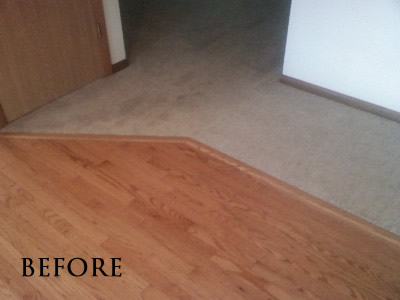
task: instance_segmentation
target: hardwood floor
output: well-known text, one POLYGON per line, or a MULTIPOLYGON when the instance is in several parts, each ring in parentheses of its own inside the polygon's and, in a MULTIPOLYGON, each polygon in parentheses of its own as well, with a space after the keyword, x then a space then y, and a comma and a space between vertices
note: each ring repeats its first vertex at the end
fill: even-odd
MULTIPOLYGON (((323 299, 400 299, 400 240, 396 236, 377 228, 292 187, 190 139, 168 138, 85 136, 17 135, 0 135, 0 299, 323 299), (94 257, 104 258, 106 262, 113 257, 121 257, 121 277, 94 277, 89 274, 74 278, 63 268, 55 278, 53 264, 47 271, 52 275, 46 278, 35 274, 31 277, 22 277, 22 257, 29 257, 35 261, 40 257, 63 257, 67 261, 78 256, 88 261, 94 257)), ((105 272, 110 273, 110 265, 105 265, 105 272)))

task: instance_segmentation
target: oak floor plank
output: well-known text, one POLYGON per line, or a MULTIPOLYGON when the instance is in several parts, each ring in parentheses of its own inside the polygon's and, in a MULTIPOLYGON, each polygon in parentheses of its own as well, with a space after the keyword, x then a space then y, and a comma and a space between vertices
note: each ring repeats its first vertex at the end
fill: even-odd
MULTIPOLYGON (((196 222, 208 227, 213 226, 212 231, 216 234, 225 238, 221 240, 220 245, 237 257, 242 257, 243 262, 249 266, 255 263, 257 257, 262 257, 265 253, 255 244, 252 245, 248 235, 240 231, 232 232, 233 221, 233 216, 219 207, 218 202, 204 201, 205 198, 210 198, 209 194, 199 194, 198 190, 194 189, 190 186, 183 184, 179 185, 176 181, 169 181, 166 175, 161 182, 153 176, 145 182, 139 185, 142 187, 147 186, 153 186, 162 187, 167 184, 166 190, 169 191, 168 187, 173 186, 177 188, 177 191, 166 194, 157 201, 157 197, 152 198, 153 204, 159 202, 158 207, 158 211, 173 206, 173 209, 169 208, 169 212, 178 216, 186 216, 196 222), (228 244, 224 243, 228 240, 228 244), (246 248, 245 250, 240 248, 246 248)), ((147 174, 162 173, 159 169, 150 164, 141 170, 147 174)), ((122 170, 109 169, 107 170, 111 173, 122 174, 122 170)), ((139 164, 141 156, 139 158, 131 157, 129 161, 138 160, 135 165, 139 164)), ((162 171, 166 174, 172 167, 165 167, 162 171)), ((182 176, 176 167, 175 172, 177 176, 182 176)), ((154 146, 148 146, 150 148, 154 150, 154 146)), ((238 224, 237 227, 242 227, 242 224, 238 224)), ((126 178, 121 178, 121 180, 126 180, 126 178)), ((139 153, 142 154, 146 154, 142 152, 139 153)))
POLYGON ((0 265, 8 272, 0 272, 0 299, 25 299, 29 297, 29 299, 38 299, 44 300, 48 298, 43 295, 39 290, 30 283, 23 279, 19 273, 18 270, 14 269, 12 265, 10 265, 9 260, 0 255, 0 265))
POLYGON ((170 298, 159 290, 153 286, 150 286, 144 290, 141 296, 144 300, 171 300, 171 298, 170 298))
MULTIPOLYGON (((83 234, 77 229, 70 224, 66 224, 66 220, 61 219, 51 208, 52 204, 48 203, 47 207, 42 211, 34 198, 28 195, 20 188, 10 193, 11 198, 7 201, 7 206, 12 209, 15 216, 12 223, 10 217, 4 218, 8 225, 14 224, 17 229, 23 232, 29 233, 29 237, 22 239, 17 239, 21 236, 17 231, 13 231, 9 229, 7 233, 2 232, 1 235, 17 246, 13 246, 22 249, 27 248, 31 244, 35 244, 34 240, 41 241, 41 246, 37 253, 37 257, 46 257, 46 253, 53 253, 58 256, 81 257, 85 258, 89 261, 91 257, 110 257, 112 256, 91 240, 89 236, 83 234), (57 236, 57 243, 45 237, 54 237, 57 236), (25 243, 28 238, 28 244, 25 243), (25 220, 29 219, 29 223, 25 220), (59 247, 63 244, 63 248, 59 247)), ((83 278, 79 284, 85 284, 85 293, 81 296, 95 295, 94 299, 103 298, 121 298, 128 293, 133 296, 140 297, 141 292, 149 285, 145 281, 135 274, 133 270, 125 269, 125 274, 129 274, 127 278, 113 282, 105 282, 101 284, 105 291, 99 292, 98 282, 92 278, 83 278)), ((28 252, 22 252, 21 257, 25 257, 28 252)), ((75 292, 72 288, 70 292, 72 296, 75 292)), ((106 269, 106 272, 110 273, 110 271, 106 269)))

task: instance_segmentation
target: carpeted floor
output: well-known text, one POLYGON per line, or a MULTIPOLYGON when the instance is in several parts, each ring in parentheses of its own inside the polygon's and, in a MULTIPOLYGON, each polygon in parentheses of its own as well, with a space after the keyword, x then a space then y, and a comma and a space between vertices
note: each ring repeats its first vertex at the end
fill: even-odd
POLYGON ((189 136, 212 146, 270 174, 400 235, 400 124, 279 84, 290 1, 240 0, 207 0, 203 1, 161 0, 150 0, 140 7, 140 13, 125 8, 123 13, 131 60, 130 67, 115 75, 95 82, 34 112, 7 126, 3 131, 126 134, 131 135, 162 135, 189 136))

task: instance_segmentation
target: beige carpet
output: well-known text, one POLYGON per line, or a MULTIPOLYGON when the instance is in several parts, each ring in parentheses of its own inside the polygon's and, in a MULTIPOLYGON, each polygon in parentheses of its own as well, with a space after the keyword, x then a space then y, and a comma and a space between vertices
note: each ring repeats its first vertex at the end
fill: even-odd
POLYGON ((242 0, 170 0, 151 0, 131 11, 124 0, 123 7, 127 38, 130 46, 131 66, 118 74, 98 81, 55 102, 7 126, 4 131, 123 134, 134 135, 164 135, 189 136, 201 141, 367 220, 400 234, 400 124, 279 84, 288 14, 288 1, 242 0))

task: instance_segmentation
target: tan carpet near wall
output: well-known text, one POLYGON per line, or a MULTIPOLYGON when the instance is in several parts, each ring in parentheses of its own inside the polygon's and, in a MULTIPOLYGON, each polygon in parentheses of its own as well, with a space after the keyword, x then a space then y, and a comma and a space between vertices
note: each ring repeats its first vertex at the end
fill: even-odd
POLYGON ((137 135, 166 135, 189 136, 214 147, 367 220, 400 234, 400 124, 282 85, 278 82, 281 69, 289 1, 241 0, 172 1, 148 0, 140 12, 141 18, 135 22, 130 22, 130 12, 126 8, 124 16, 131 47, 131 67, 113 76, 100 80, 41 109, 9 125, 4 131, 78 133, 103 133, 137 135))

